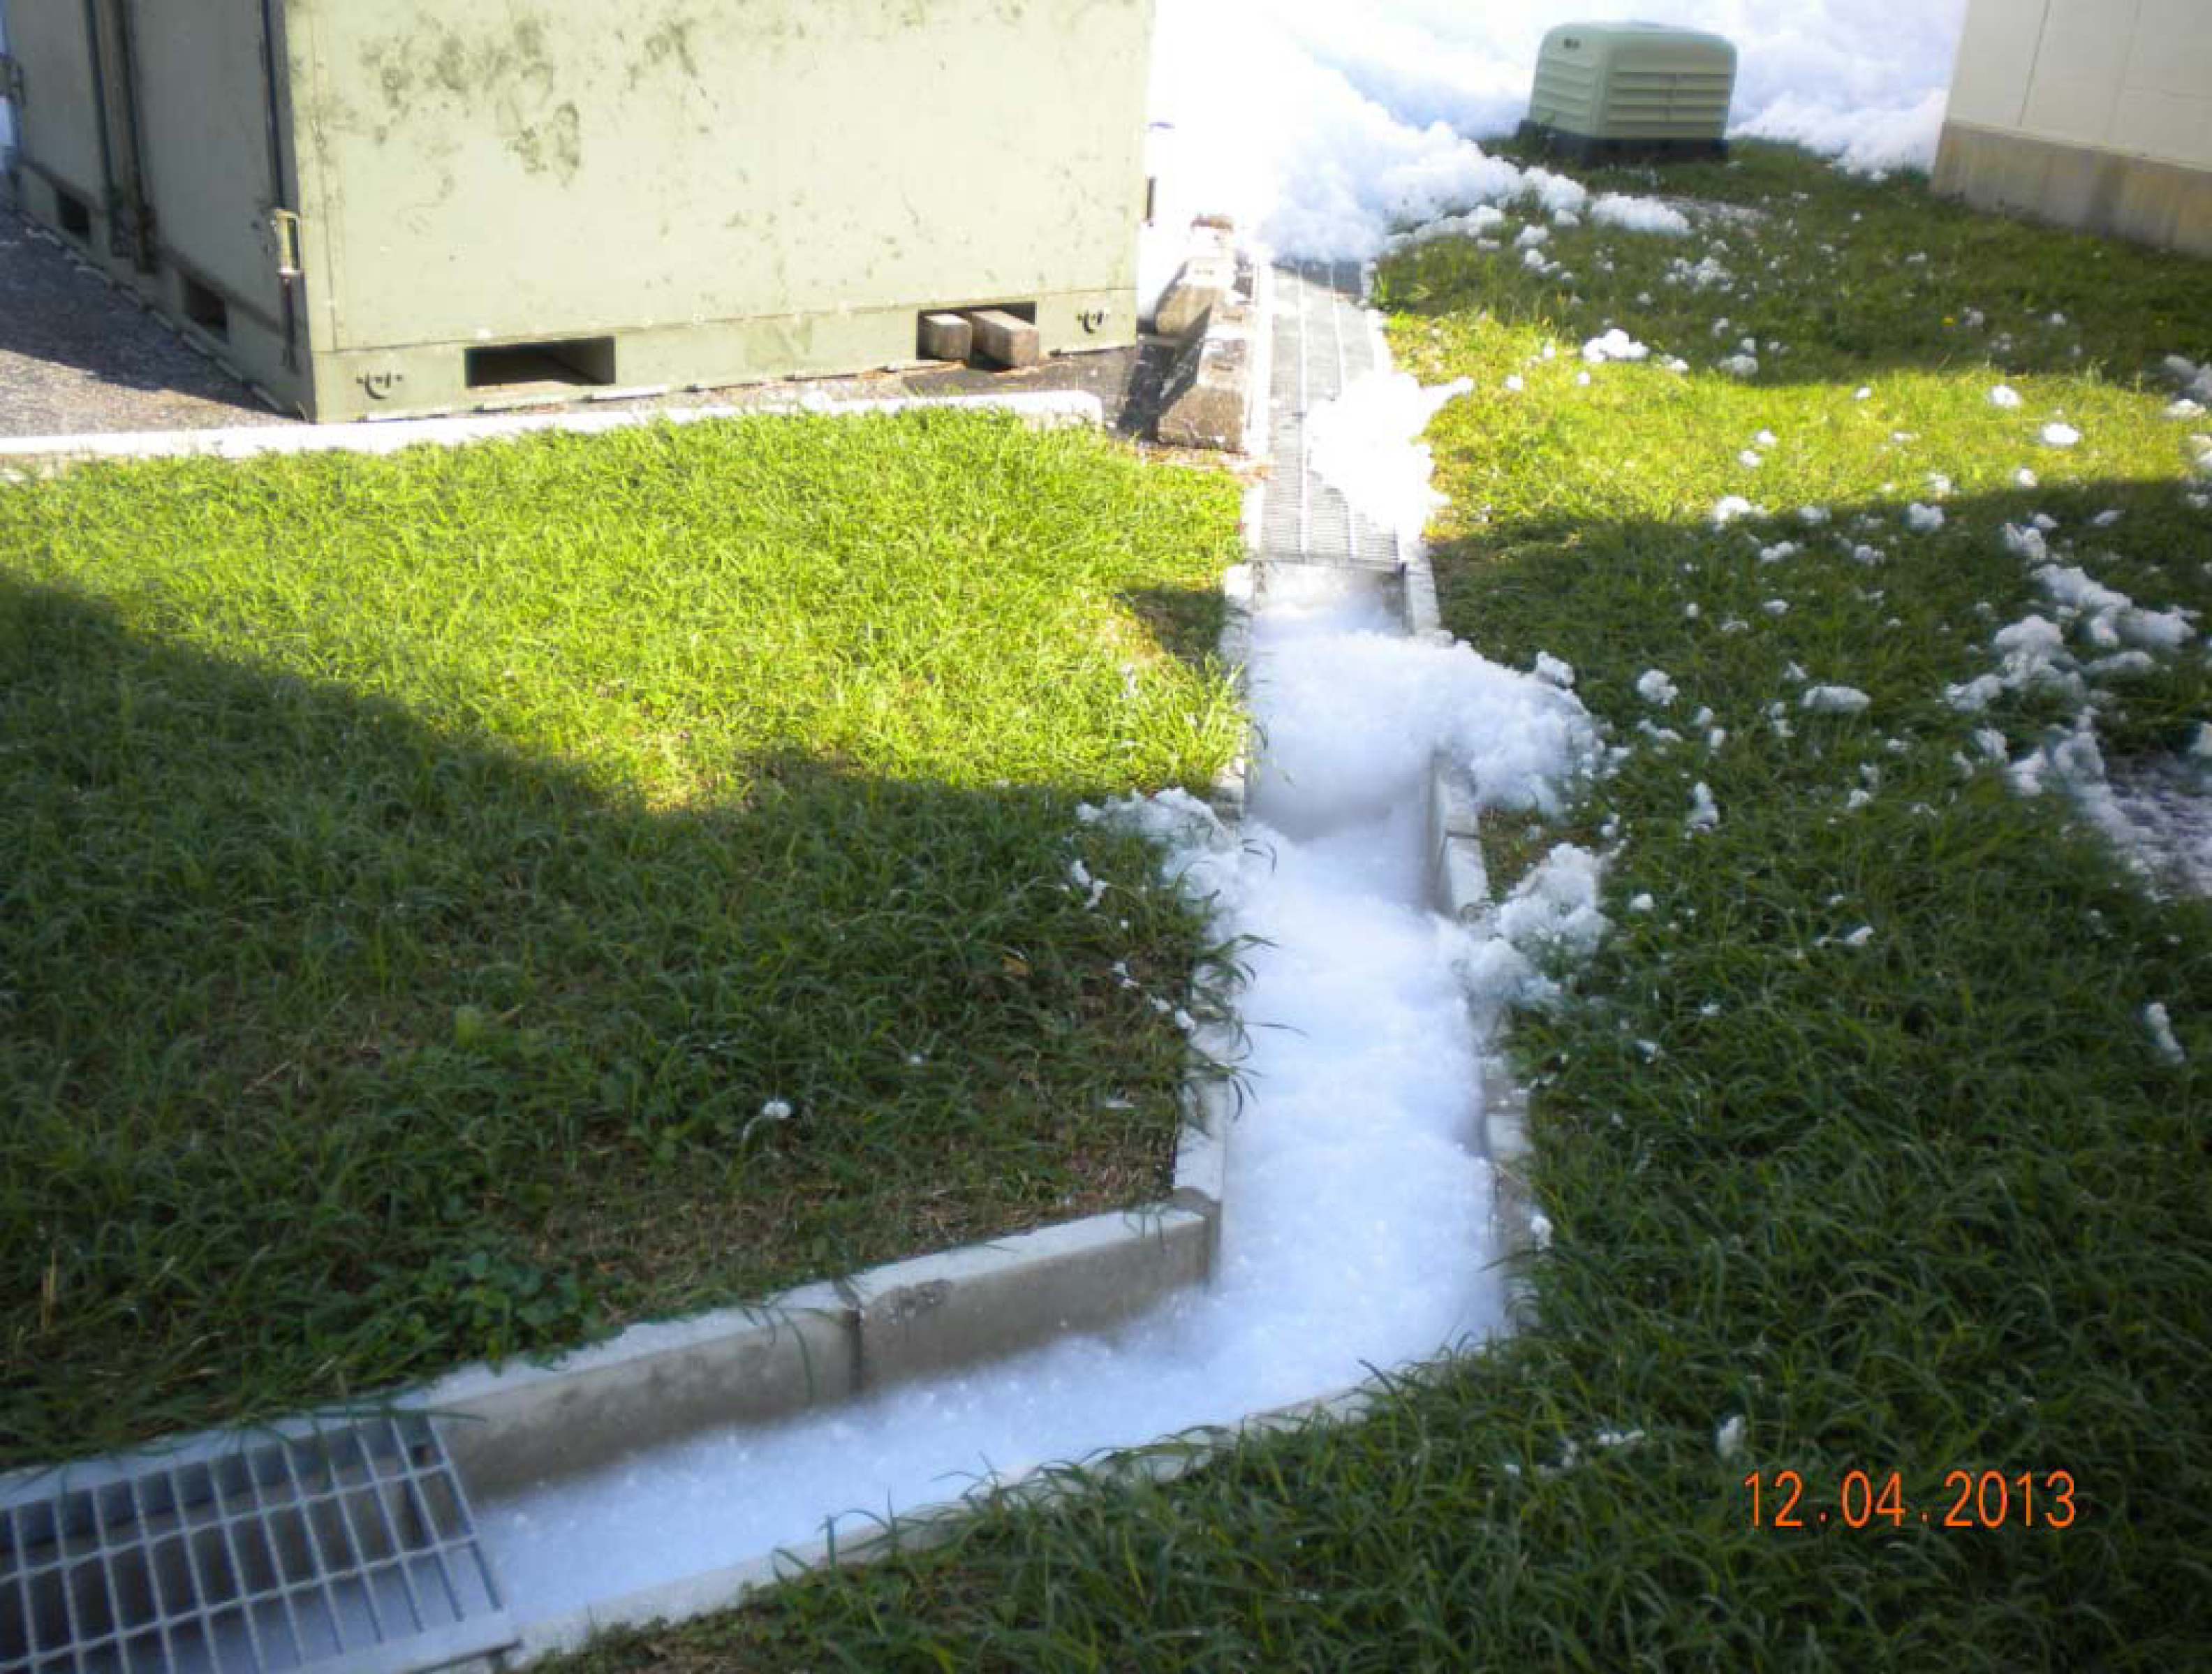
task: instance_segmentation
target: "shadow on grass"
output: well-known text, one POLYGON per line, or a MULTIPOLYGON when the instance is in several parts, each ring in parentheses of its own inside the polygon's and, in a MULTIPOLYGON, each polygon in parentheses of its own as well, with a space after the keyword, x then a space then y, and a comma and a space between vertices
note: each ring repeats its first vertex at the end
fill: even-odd
POLYGON ((1217 660, 1227 609, 1220 592, 1149 587, 1115 594, 1115 601, 1129 611, 1146 632, 1156 648, 1194 670, 1205 671, 1217 660))
POLYGON ((1542 250, 1567 277, 1530 271, 1518 247, 1484 253, 1470 238, 1438 239, 1384 262, 1376 295, 1392 312, 1428 320, 1485 307, 1507 320, 1538 320, 1583 341, 1617 325, 1661 355, 1680 355, 1701 367, 1756 338, 1761 386, 1879 379, 1883 374, 1991 364, 2013 375, 2096 374, 2125 384, 2154 373, 2166 355, 2212 356, 2212 268, 2203 259, 1992 215, 1935 195, 1924 176, 1905 173, 1876 180, 1849 175, 1790 146, 1739 142, 1733 161, 1582 168, 1516 143, 1492 148, 1518 163, 1559 167, 1596 192, 1660 198, 1689 208, 1697 224, 1691 237, 1650 237, 1592 225, 1553 229, 1542 250), (1702 284, 1684 276, 1710 257, 1727 273, 1726 286, 1702 284))
POLYGON ((1199 951, 1199 928, 1129 842, 1085 831, 1079 852, 1117 887, 1103 911, 1066 885, 1077 843, 1069 789, 969 790, 886 780, 795 758, 759 764, 747 803, 672 813, 615 801, 563 767, 434 730, 397 704, 149 641, 74 592, 0 582, 0 1279, 7 1293, 0 1464, 52 1458, 358 1392, 477 1355, 559 1347, 629 1318, 736 1299, 810 1275, 1155 1195, 1169 1169, 1184 1042, 1112 969, 1121 960, 1150 989, 1180 993, 1199 951))
MULTIPOLYGON (((2094 693, 2099 738, 2117 756, 2148 756, 2186 748, 2198 722, 2212 718, 2212 666, 2201 630, 2212 628, 2212 545, 2196 489, 2169 480, 2117 479, 1942 498, 1942 527, 1919 533, 1907 520, 1908 496, 1826 507, 1817 525, 1789 512, 1717 527, 1634 519, 1594 520, 1540 513, 1498 520, 1435 545, 1444 616, 1491 654, 1526 666, 1544 649, 1586 671, 1578 688, 1591 705, 1630 727, 1639 718, 1682 726, 1685 714, 1711 705, 1723 726, 1765 722, 1774 702, 1796 718, 1805 685, 1849 685, 1869 693, 1873 725, 1969 742, 1978 727, 2005 727, 2016 748, 2049 727, 2069 724, 2094 693), (2084 679, 2017 685, 1982 711, 1955 708, 1946 691, 1999 669, 1996 633, 2032 613, 2066 630, 2065 659, 2084 679), (2138 630, 2117 616, 2100 629, 2038 578, 2041 570, 2079 570, 2145 612, 2194 612, 2196 624, 2174 654, 2108 662, 2138 630), (1684 688, 1678 702, 1655 709, 1637 690, 1644 671, 1663 668, 1684 688), (2008 529, 2044 543, 2034 553, 2007 545, 2008 529)), ((1815 736, 1798 753, 1814 762, 1826 746, 1815 736)))

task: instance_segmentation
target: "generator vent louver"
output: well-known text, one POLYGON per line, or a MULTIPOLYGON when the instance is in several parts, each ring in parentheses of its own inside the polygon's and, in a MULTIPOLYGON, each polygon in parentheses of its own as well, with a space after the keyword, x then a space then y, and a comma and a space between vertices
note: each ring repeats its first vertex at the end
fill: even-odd
POLYGON ((1538 61, 1526 128, 1554 145, 1586 155, 1723 154, 1735 84, 1737 54, 1729 41, 1710 33, 1648 24, 1590 23, 1560 25, 1546 36, 1538 61))
POLYGON ((515 1640, 457 1474, 428 1417, 407 1413, 333 1427, 289 1427, 224 1443, 48 1473, 0 1494, 0 1671, 35 1674, 412 1674, 513 1645, 515 1640))

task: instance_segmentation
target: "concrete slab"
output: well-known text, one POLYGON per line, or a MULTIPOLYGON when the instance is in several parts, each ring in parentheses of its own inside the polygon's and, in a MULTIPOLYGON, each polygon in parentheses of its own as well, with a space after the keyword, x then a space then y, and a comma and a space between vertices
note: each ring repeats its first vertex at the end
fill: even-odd
POLYGON ((957 313, 939 313, 923 315, 921 324, 918 344, 922 355, 932 361, 965 362, 973 352, 975 329, 967 319, 957 313))
POLYGON ((999 309, 969 311, 964 316, 972 329, 972 351, 974 357, 1000 367, 1017 369, 1035 367, 1044 358, 1039 330, 1033 323, 999 309))

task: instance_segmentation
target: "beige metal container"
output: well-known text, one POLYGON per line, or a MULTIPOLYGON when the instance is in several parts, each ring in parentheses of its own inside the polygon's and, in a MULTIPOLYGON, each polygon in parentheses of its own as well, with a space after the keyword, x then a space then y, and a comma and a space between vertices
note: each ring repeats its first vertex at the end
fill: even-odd
POLYGON ((915 360, 923 313, 991 307, 1033 323, 1046 353, 1133 342, 1151 0, 659 0, 617 7, 586 0, 0 0, 20 88, 18 179, 21 203, 281 402, 324 419, 463 409, 598 391, 852 371, 915 360))
POLYGON ((1525 131, 1578 155, 1723 155, 1738 58, 1734 46, 1719 35, 1644 23, 1566 24, 1551 30, 1542 44, 1525 131))
POLYGON ((2203 0, 2154 0, 2138 8, 2095 0, 1971 0, 1933 177, 1935 188, 1978 207, 2025 214, 2066 225, 2212 257, 2212 6, 2203 0))

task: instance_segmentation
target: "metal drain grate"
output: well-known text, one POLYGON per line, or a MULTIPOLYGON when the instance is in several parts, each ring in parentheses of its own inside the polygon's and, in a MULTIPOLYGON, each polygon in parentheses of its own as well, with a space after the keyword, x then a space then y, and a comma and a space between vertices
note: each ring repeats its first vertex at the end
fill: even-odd
POLYGON ((336 1427, 292 1427, 56 1473, 0 1494, 0 1671, 27 1674, 414 1674, 515 1643, 459 1478, 429 1419, 398 1415, 336 1427))
POLYGON ((1340 490, 1320 478, 1311 467, 1306 440, 1306 420, 1316 406, 1341 396, 1354 380, 1377 367, 1373 326, 1361 301, 1361 269, 1358 263, 1296 263, 1276 268, 1271 389, 1271 450, 1279 467, 1266 502, 1261 538, 1262 553, 1269 561, 1396 572, 1401 561, 1396 533, 1354 510, 1340 490))

